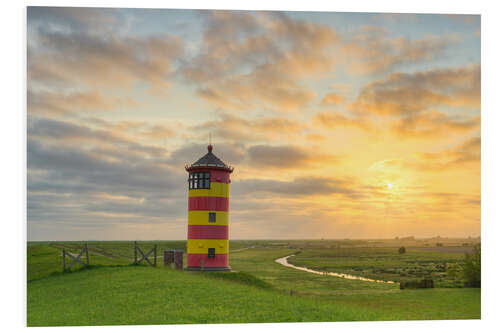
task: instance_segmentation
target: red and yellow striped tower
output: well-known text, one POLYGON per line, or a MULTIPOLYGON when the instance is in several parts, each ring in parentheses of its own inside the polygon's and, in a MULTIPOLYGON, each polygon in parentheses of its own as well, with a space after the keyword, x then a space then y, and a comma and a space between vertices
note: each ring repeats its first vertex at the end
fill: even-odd
POLYGON ((199 270, 226 271, 230 270, 228 258, 229 245, 228 234, 229 210, 229 194, 230 178, 233 168, 227 165, 212 153, 213 146, 209 145, 207 154, 191 165, 186 166, 186 170, 189 174, 188 217, 187 264, 187 270, 199 270))

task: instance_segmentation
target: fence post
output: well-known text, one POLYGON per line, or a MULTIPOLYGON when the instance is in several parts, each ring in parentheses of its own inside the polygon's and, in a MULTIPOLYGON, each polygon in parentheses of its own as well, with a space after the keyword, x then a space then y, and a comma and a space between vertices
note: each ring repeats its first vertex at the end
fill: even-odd
POLYGON ((137 262, 137 245, 136 243, 138 242, 134 241, 134 264, 138 263, 137 262))
POLYGON ((205 260, 201 259, 201 269, 203 272, 204 268, 204 261, 205 260))
POLYGON ((85 244, 86 259, 87 267, 89 264, 89 260, 88 247, 88 243, 85 244))
POLYGON ((183 270, 183 251, 177 250, 175 250, 174 253, 174 263, 175 269, 179 270, 183 270))
POLYGON ((155 243, 154 250, 154 265, 156 268, 157 262, 157 246, 155 243))
POLYGON ((65 259, 66 255, 64 247, 62 250, 63 256, 63 272, 67 271, 66 270, 66 261, 65 259))

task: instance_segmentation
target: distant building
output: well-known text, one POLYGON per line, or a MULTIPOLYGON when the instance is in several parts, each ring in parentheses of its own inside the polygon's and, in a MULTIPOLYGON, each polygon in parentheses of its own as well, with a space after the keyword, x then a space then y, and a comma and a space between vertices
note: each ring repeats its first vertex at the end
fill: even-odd
POLYGON ((226 271, 230 270, 228 253, 229 249, 228 231, 229 219, 229 196, 230 178, 233 168, 227 165, 212 153, 213 147, 209 145, 207 154, 191 165, 187 165, 185 169, 189 173, 188 182, 189 191, 188 200, 188 229, 187 252, 187 270, 195 270, 226 271))

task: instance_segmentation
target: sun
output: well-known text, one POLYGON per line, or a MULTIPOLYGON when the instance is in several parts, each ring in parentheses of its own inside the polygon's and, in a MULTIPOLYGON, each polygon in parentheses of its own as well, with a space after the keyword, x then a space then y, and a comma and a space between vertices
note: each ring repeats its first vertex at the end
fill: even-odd
POLYGON ((387 189, 391 190, 393 188, 393 184, 391 183, 387 183, 387 189))

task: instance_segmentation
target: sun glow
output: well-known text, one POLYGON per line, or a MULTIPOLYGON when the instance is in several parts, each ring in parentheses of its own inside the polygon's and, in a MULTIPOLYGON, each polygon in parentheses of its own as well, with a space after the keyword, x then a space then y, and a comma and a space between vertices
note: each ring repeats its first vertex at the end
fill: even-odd
POLYGON ((393 184, 392 183, 388 183, 387 185, 387 189, 391 190, 393 188, 393 184))

